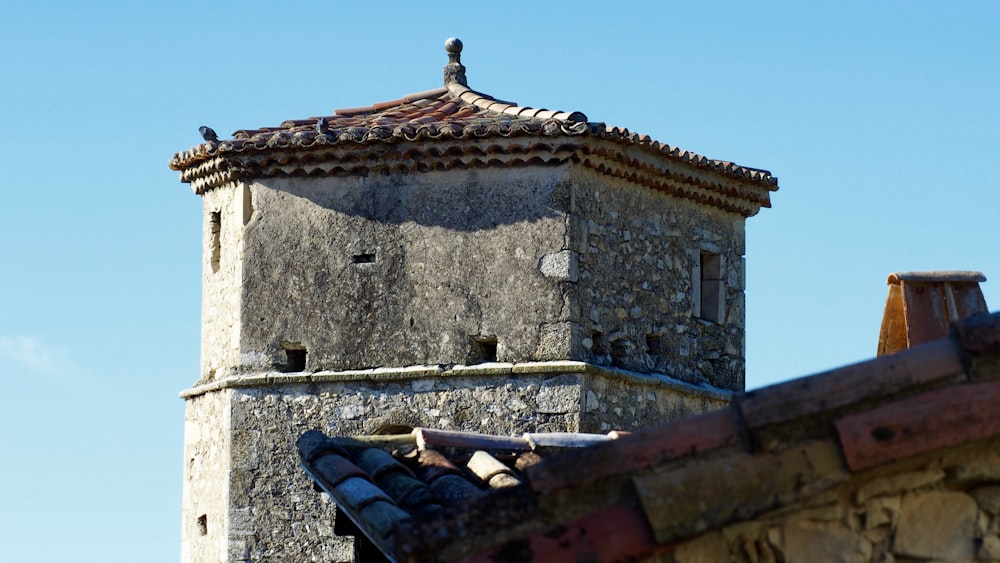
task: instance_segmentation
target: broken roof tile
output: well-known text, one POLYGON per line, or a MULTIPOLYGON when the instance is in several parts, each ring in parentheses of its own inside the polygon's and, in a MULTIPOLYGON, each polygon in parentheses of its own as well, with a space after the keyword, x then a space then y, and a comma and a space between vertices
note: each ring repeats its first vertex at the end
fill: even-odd
POLYGON ((521 481, 516 475, 515 471, 486 452, 478 449, 472 456, 466 465, 469 470, 478 477, 491 488, 495 489, 519 485, 521 481))

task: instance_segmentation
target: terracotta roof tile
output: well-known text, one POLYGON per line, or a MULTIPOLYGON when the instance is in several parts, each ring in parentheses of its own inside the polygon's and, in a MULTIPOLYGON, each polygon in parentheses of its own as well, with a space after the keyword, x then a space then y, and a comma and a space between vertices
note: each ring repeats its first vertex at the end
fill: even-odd
MULTIPOLYGON (((761 205, 770 206, 767 192, 777 190, 777 180, 767 171, 737 166, 729 162, 713 160, 654 141, 648 135, 637 135, 626 129, 589 122, 583 113, 532 108, 496 99, 457 83, 445 87, 421 92, 369 106, 337 109, 329 115, 283 121, 282 126, 237 130, 230 139, 199 144, 189 150, 176 154, 170 163, 172 169, 182 171, 182 180, 212 184, 218 177, 208 178, 201 173, 201 164, 220 157, 226 158, 229 166, 239 166, 238 157, 267 162, 267 154, 284 151, 308 151, 343 146, 356 150, 373 143, 392 143, 443 140, 468 146, 464 141, 486 138, 513 139, 528 137, 572 139, 576 146, 586 146, 608 141, 614 145, 634 145, 645 149, 654 157, 680 161, 694 167, 710 170, 735 180, 757 184, 762 191, 748 196, 732 192, 722 198, 677 191, 678 195, 747 215, 753 214, 761 205), (326 134, 317 131, 317 123, 322 117, 326 122, 326 134)), ((658 190, 663 181, 661 172, 652 170, 650 175, 626 178, 658 190)), ((604 170, 612 170, 600 162, 593 162, 584 155, 583 163, 604 170)), ((705 188, 710 191, 728 189, 719 183, 705 188)), ((257 164, 253 170, 263 171, 268 167, 257 164)), ((621 162, 622 166, 633 166, 638 162, 621 162)), ((489 165, 505 165, 505 161, 496 161, 489 165)), ((692 176, 689 180, 701 183, 701 179, 692 176)), ((544 149, 544 145, 532 144, 534 148, 544 149)), ((518 162, 536 162, 529 158, 518 162)), ((604 151, 611 158, 617 158, 610 152, 604 151)))
POLYGON ((494 563, 504 561, 535 562, 584 561, 599 563, 625 561, 639 561, 667 549, 657 544, 641 511, 631 506, 621 505, 531 534, 526 538, 504 543, 497 547, 463 560, 463 563, 494 563))
POLYGON ((646 429, 585 450, 567 452, 544 463, 526 469, 525 474, 534 490, 544 493, 568 488, 597 480, 632 469, 641 469, 702 452, 729 447, 749 449, 737 412, 730 407, 646 429))
POLYGON ((467 464, 468 469, 490 487, 495 489, 519 485, 521 481, 514 470, 501 462, 485 451, 479 450, 474 453, 467 464))
POLYGON ((942 339, 911 349, 905 354, 888 355, 806 378, 802 378, 737 395, 735 402, 748 426, 753 429, 787 422, 848 406, 860 400, 892 395, 905 389, 945 379, 964 372, 962 350, 951 339, 942 339))
POLYGON ((457 510, 492 490, 499 491, 523 486, 522 470, 536 464, 546 455, 614 439, 607 435, 551 433, 527 434, 520 437, 501 437, 471 433, 418 428, 408 435, 328 438, 318 431, 307 432, 297 442, 303 465, 316 482, 334 498, 342 511, 381 549, 392 549, 392 538, 400 526, 414 518, 424 519, 431 515, 457 510))
POLYGON ((994 314, 974 316, 953 326, 956 338, 967 356, 967 360, 972 370, 972 375, 974 380, 979 378, 977 361, 980 356, 994 355, 1000 353, 1000 315, 994 314))
POLYGON ((335 479, 330 481, 330 485, 337 486, 342 481, 352 477, 367 477, 365 472, 342 456, 333 454, 328 454, 321 457, 313 463, 317 469, 328 475, 335 476, 335 479))
POLYGON ((848 466, 855 471, 978 439, 1000 434, 1000 380, 985 383, 958 385, 917 395, 868 411, 843 417, 835 422, 848 466))

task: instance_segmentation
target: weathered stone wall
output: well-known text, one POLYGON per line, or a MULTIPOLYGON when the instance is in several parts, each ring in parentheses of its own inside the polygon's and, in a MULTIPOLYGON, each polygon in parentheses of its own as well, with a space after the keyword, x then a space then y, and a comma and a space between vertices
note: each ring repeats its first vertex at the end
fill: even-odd
POLYGON ((232 425, 230 403, 231 391, 222 391, 192 397, 186 402, 183 481, 182 490, 182 561, 228 561, 228 548, 230 535, 229 514, 229 473, 232 462, 231 445, 231 435, 232 425))
POLYGON ((703 535, 681 546, 670 556, 660 559, 677 563, 697 563, 719 561, 742 563, 789 561, 1000 561, 1000 441, 994 439, 965 446, 917 463, 898 464, 856 477, 844 485, 801 504, 703 535))
MULTIPOLYGON (((579 424, 580 374, 512 377, 443 377, 397 381, 348 381, 222 390, 208 395, 223 395, 222 402, 232 401, 232 470, 229 475, 229 540, 227 561, 351 561, 351 539, 333 536, 333 508, 325 495, 318 495, 300 465, 294 442, 306 430, 319 429, 331 435, 368 435, 387 425, 394 424, 483 432, 499 435, 517 435, 523 432, 577 431, 579 424)), ((218 554, 202 550, 207 558, 191 557, 192 561, 218 561, 218 554)), ((209 423, 202 431, 207 432, 216 427, 209 423)), ((213 482, 201 487, 219 486, 213 482)), ((220 494, 213 490, 210 499, 220 494)))
POLYGON ((613 365, 640 372, 660 372, 690 383, 708 382, 717 387, 742 391, 744 386, 744 217, 685 201, 578 168, 572 172, 573 193, 570 231, 578 267, 581 321, 590 362, 600 365, 613 365), (703 250, 721 256, 725 316, 719 324, 697 318, 692 300, 696 293, 692 278, 703 250))
POLYGON ((564 167, 478 170, 341 178, 269 178, 252 184, 254 214, 245 231, 244 269, 243 302, 240 372, 250 373, 283 368, 285 346, 307 349, 306 370, 476 363, 471 337, 495 339, 497 361, 569 358, 568 335, 552 335, 546 326, 570 319, 565 294, 546 257, 564 249, 566 223, 559 200, 567 198, 564 167))
POLYGON ((727 406, 731 396, 725 392, 700 389, 656 375, 625 374, 608 369, 608 373, 588 374, 584 383, 580 432, 606 433, 612 430, 635 431, 649 426, 698 414, 727 406))
POLYGON ((334 178, 280 177, 206 192, 203 381, 231 374, 275 370, 305 371, 433 364, 458 365, 482 361, 475 339, 494 347, 496 361, 580 360, 642 372, 659 372, 695 384, 706 382, 730 390, 742 390, 744 366, 744 218, 656 192, 579 167, 569 165, 334 178), (720 256, 723 318, 714 322, 697 317, 699 283, 693 279, 703 251, 720 256), (287 349, 306 351, 305 366, 295 367, 287 356, 287 349), (212 213, 221 215, 221 227, 213 227, 212 213), (220 246, 221 262, 212 263, 220 246))
POLYGON ((248 188, 242 185, 215 189, 203 194, 203 258, 201 368, 201 380, 205 381, 232 373, 239 357, 239 323, 241 307, 241 292, 243 265, 242 254, 244 219, 249 216, 244 209, 244 204, 250 205, 248 188))
POLYGON ((440 374, 435 368, 300 375, 267 374, 243 378, 239 386, 258 382, 260 386, 222 388, 189 397, 186 457, 184 527, 185 561, 224 561, 351 561, 351 539, 333 535, 333 509, 327 496, 315 494, 311 481, 302 470, 295 446, 296 439, 311 428, 339 436, 374 434, 385 426, 400 425, 478 432, 504 436, 533 432, 606 432, 611 429, 635 429, 660 417, 687 416, 722 403, 714 394, 674 396, 672 384, 652 380, 632 386, 614 375, 555 371, 551 364, 539 367, 537 373, 512 373, 514 366, 460 368, 440 374), (208 535, 200 536, 197 518, 207 514, 208 535))

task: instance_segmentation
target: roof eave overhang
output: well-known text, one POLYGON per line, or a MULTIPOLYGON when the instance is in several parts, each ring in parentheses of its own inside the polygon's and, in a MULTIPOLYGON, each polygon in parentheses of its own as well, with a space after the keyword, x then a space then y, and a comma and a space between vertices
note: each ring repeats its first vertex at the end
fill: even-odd
POLYGON ((561 165, 571 162, 606 176, 745 217, 755 215, 761 207, 770 207, 769 193, 777 189, 777 180, 768 173, 711 160, 639 137, 613 132, 599 124, 577 123, 510 131, 505 135, 465 136, 438 132, 435 137, 417 134, 414 139, 351 142, 319 136, 312 138, 289 136, 284 143, 272 143, 262 146, 229 142, 203 144, 176 156, 170 166, 181 173, 181 181, 189 183, 197 194, 240 180, 281 176, 343 176, 441 171, 476 168, 496 168, 561 165))

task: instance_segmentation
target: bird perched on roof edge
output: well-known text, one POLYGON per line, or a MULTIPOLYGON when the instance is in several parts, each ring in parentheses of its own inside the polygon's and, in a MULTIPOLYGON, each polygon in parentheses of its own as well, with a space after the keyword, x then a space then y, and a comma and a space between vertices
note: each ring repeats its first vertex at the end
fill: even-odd
POLYGON ((205 141, 212 142, 218 142, 218 136, 215 131, 211 128, 207 126, 202 126, 198 128, 202 137, 205 141))
POLYGON ((325 117, 320 117, 317 121, 315 127, 317 133, 321 134, 325 134, 329 131, 329 126, 328 122, 325 117))

